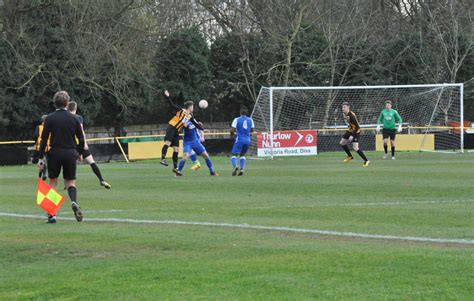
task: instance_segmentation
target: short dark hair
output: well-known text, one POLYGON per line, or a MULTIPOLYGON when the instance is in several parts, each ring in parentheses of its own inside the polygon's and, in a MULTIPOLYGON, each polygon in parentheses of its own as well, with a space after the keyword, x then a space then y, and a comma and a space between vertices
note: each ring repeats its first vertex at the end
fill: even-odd
POLYGON ((350 107, 350 106, 349 102, 345 101, 347 102, 343 102, 342 105, 342 106, 346 106, 350 107))
POLYGON ((384 104, 390 104, 391 106, 392 102, 389 100, 388 100, 384 102, 386 103, 384 104))
POLYGON ((189 107, 193 106, 193 101, 186 101, 184 104, 184 109, 188 109, 189 107))
POLYGON ((240 114, 243 115, 247 115, 248 113, 248 108, 246 106, 242 106, 240 109, 240 114))
POLYGON ((77 103, 74 101, 70 101, 67 106, 67 110, 69 111, 73 111, 77 110, 77 103))
POLYGON ((57 92, 56 92, 53 98, 53 101, 56 108, 66 108, 67 104, 68 105, 70 98, 70 97, 66 91, 59 91, 57 92))

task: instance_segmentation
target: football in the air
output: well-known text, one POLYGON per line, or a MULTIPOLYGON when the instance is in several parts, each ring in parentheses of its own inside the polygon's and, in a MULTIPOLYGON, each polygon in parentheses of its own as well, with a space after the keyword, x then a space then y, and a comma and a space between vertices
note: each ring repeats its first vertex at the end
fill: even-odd
POLYGON ((208 107, 208 103, 207 100, 203 100, 205 99, 199 101, 199 107, 202 109, 206 109, 208 107))

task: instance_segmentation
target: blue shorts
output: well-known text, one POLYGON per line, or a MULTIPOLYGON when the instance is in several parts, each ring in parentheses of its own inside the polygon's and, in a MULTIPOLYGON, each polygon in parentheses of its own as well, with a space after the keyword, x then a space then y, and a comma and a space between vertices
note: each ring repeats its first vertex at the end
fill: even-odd
POLYGON ((243 156, 246 154, 250 146, 250 143, 247 143, 235 142, 232 148, 232 154, 243 156))
POLYGON ((207 151, 200 141, 196 141, 190 142, 184 141, 183 150, 184 153, 188 153, 189 155, 194 149, 194 152, 197 154, 195 155, 200 155, 205 152, 207 151))

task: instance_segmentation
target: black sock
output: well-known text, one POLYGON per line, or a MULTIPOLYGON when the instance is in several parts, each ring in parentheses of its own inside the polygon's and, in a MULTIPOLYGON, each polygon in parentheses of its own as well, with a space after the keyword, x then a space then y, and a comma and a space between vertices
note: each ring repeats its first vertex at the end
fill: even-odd
POLYGON ((358 150, 357 152, 361 158, 365 161, 368 161, 367 157, 365 155, 362 150, 358 150))
POLYGON ((162 153, 162 159, 165 159, 167 154, 167 151, 169 146, 165 144, 164 146, 163 144, 162 153))
POLYGON ((76 187, 72 186, 69 186, 67 190, 70 198, 71 200, 71 202, 76 202, 77 204, 77 191, 76 187))
POLYGON ((391 150, 392 154, 392 157, 396 156, 395 155, 395 146, 392 146, 391 150))
POLYGON ((386 155, 388 152, 388 146, 384 144, 383 148, 384 146, 384 151, 386 155))
POLYGON ((90 165, 93 171, 97 177, 101 182, 105 180, 102 177, 100 170, 97 165, 96 163, 94 163, 90 164, 90 165))
POLYGON ((178 163, 178 152, 173 152, 173 165, 175 169, 177 169, 178 163))
POLYGON ((353 157, 350 151, 348 146, 346 145, 342 145, 342 147, 345 151, 349 157, 353 157))

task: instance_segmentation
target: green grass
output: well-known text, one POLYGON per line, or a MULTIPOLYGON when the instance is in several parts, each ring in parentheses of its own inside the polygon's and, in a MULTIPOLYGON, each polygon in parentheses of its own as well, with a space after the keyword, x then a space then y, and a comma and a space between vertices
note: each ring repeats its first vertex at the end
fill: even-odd
MULTIPOLYGON (((214 158, 215 166, 222 177, 210 178, 205 167, 194 173, 186 166, 184 178, 176 178, 156 161, 100 164, 103 174, 114 186, 110 191, 100 188, 89 166, 81 165, 78 172, 79 201, 85 212, 86 220, 82 223, 59 219, 57 225, 48 225, 37 219, 0 217, 0 300, 157 300, 170 299, 227 300, 312 299, 335 300, 471 300, 474 293, 474 245, 411 242, 400 240, 366 239, 277 231, 181 225, 137 224, 87 221, 86 217, 158 220, 171 220, 277 226, 374 234, 474 240, 473 155, 401 153, 396 161, 378 159, 381 154, 369 153, 373 165, 364 169, 358 160, 343 165, 340 153, 308 157, 277 159, 273 161, 249 160, 245 177, 230 177, 229 158, 214 158)), ((42 215, 34 200, 37 173, 34 166, 0 167, 0 212, 42 215)), ((58 216, 72 218, 66 202, 58 216)))

